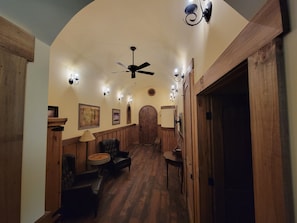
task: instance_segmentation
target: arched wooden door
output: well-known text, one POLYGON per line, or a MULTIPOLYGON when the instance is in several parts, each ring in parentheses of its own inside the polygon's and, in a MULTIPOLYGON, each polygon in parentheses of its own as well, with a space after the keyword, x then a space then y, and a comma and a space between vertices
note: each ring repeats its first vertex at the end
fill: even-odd
POLYGON ((155 108, 152 106, 147 106, 149 105, 142 107, 139 112, 139 143, 142 144, 153 144, 157 136, 157 128, 158 124, 157 119, 157 112, 155 108))

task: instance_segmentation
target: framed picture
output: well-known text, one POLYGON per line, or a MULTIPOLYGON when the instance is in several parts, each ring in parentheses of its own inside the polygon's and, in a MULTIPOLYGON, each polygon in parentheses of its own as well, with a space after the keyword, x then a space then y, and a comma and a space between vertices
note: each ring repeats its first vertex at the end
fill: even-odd
POLYGON ((48 106, 48 117, 58 117, 59 114, 57 113, 59 113, 58 106, 48 106))
POLYGON ((94 128, 98 128, 100 125, 100 107, 98 106, 83 104, 80 103, 79 105, 78 112, 79 114, 78 127, 79 130, 82 129, 94 128))
POLYGON ((120 109, 112 109, 112 125, 120 124, 120 109))

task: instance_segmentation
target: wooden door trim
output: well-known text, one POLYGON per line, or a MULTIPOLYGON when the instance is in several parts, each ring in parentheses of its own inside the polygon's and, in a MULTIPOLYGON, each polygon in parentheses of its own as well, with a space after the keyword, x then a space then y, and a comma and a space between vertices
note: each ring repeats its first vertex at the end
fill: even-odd
POLYGON ((183 85, 184 105, 184 127, 183 132, 184 130, 183 145, 183 151, 184 169, 185 171, 184 178, 187 203, 189 205, 191 205, 191 210, 188 206, 188 210, 190 222, 196 222, 195 219, 197 219, 197 210, 196 206, 197 202, 197 197, 192 195, 198 194, 198 190, 194 190, 197 188, 197 173, 196 169, 198 160, 197 159, 198 157, 195 152, 197 151, 193 149, 193 144, 195 131, 193 131, 193 126, 192 122, 193 118, 193 111, 196 111, 193 108, 192 94, 193 82, 193 71, 194 59, 192 59, 187 69, 187 72, 185 76, 183 85), (188 190, 188 177, 191 172, 192 177, 191 178, 192 182, 190 186, 192 187, 192 194, 189 195, 194 197, 190 200, 187 199, 189 198, 187 188, 188 190), (187 165, 191 166, 191 170, 189 174, 187 165), (190 165, 188 159, 190 157, 191 161, 190 165), (190 150, 191 154, 187 154, 190 150), (185 106, 188 105, 188 107, 185 106))
POLYGON ((276 39, 248 58, 249 71, 251 132, 253 160, 254 187, 255 207, 255 216, 256 222, 293 222, 293 196, 290 171, 290 163, 288 139, 288 125, 286 107, 286 99, 285 78, 283 74, 284 69, 283 56, 283 44, 281 39, 276 39))
POLYGON ((24 113, 26 73, 26 66, 28 61, 33 61, 34 57, 34 37, 15 25, 1 17, 0 18, 0 45, 1 63, 4 62, 0 66, 0 76, 1 80, 4 80, 1 86, 1 101, 5 102, 2 106, 6 109, 1 109, 0 113, 3 121, 1 123, 2 129, 0 133, 1 142, 0 151, 0 162, 4 168, 0 170, 5 173, 0 173, 0 182, 1 194, 4 199, 1 199, 0 206, 0 213, 1 219, 5 222, 20 222, 21 202, 21 183, 22 173, 23 133, 24 113), (12 118, 11 114, 17 114, 17 116, 12 118), (12 157, 14 158, 13 162, 8 162, 12 157), (9 110, 10 114, 7 113, 9 110))
POLYGON ((26 59, 26 60, 30 62, 34 61, 34 56, 35 38, 34 36, 28 33, 19 27, 0 16, 0 27, 2 31, 1 33, 0 31, 0 47, 11 53, 11 54, 19 56, 26 59))

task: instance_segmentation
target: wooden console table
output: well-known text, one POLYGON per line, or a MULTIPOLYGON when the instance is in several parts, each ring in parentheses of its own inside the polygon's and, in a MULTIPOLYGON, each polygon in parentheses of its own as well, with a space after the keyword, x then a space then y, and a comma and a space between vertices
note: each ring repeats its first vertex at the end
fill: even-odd
POLYGON ((183 161, 181 156, 179 155, 177 155, 171 151, 165 151, 163 155, 165 159, 166 163, 167 171, 167 189, 168 187, 168 165, 172 165, 173 166, 178 167, 179 170, 181 174, 181 194, 183 191, 183 161))

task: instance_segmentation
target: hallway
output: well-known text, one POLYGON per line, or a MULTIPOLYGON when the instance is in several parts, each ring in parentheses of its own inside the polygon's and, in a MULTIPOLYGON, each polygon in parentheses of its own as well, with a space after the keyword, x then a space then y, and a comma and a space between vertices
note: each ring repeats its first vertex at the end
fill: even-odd
POLYGON ((89 216, 64 220, 65 223, 107 223, 111 222, 116 223, 188 223, 188 215, 186 207, 186 203, 183 196, 180 192, 180 183, 177 169, 169 165, 169 189, 166 188, 166 165, 162 154, 149 145, 142 146, 136 145, 131 147, 130 154, 132 161, 130 174, 128 169, 124 169, 118 176, 111 176, 106 179, 101 199, 100 200, 97 219, 90 214, 89 216))

